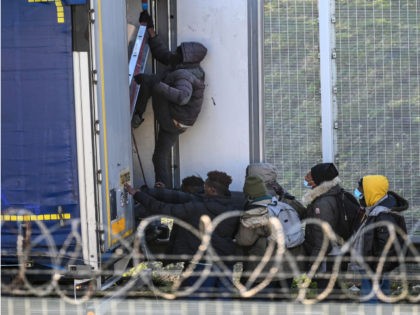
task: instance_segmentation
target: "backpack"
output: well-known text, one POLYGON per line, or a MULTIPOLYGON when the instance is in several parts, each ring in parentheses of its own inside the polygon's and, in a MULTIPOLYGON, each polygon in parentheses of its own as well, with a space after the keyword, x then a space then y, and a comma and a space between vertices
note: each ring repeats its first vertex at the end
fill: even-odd
POLYGON ((296 210, 288 204, 284 202, 278 201, 276 197, 272 197, 272 203, 268 205, 268 209, 270 216, 278 218, 282 225, 285 236, 285 244, 287 248, 292 248, 302 244, 304 240, 305 235, 300 218, 296 210))
POLYGON ((268 208, 261 206, 254 208, 250 209, 244 212, 240 219, 238 230, 235 238, 238 245, 244 247, 249 247, 254 245, 258 239, 262 237, 266 238, 271 235, 271 230, 269 222, 269 217, 268 208))
POLYGON ((293 196, 286 192, 285 192, 283 196, 280 201, 285 203, 289 205, 294 209, 297 211, 299 218, 305 218, 307 213, 307 210, 305 206, 293 196))
POLYGON ((335 232, 340 236, 346 241, 357 231, 361 224, 365 213, 364 209, 360 205, 356 198, 352 194, 348 192, 343 189, 342 188, 336 196, 339 213, 336 227, 335 232))

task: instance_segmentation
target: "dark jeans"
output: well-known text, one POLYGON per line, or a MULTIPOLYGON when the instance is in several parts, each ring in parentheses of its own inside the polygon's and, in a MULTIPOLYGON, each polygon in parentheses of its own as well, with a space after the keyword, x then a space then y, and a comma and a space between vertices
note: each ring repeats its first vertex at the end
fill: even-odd
POLYGON ((178 140, 178 136, 186 130, 184 129, 179 129, 174 126, 170 112, 171 103, 162 96, 155 93, 152 87, 145 84, 140 87, 140 92, 136 104, 135 113, 142 117, 145 111, 148 99, 152 96, 153 102, 153 109, 155 118, 159 124, 159 129, 152 161, 154 166, 155 176, 155 182, 163 182, 167 188, 172 188, 172 179, 171 154, 172 148, 178 140))
MULTIPOLYGON (((373 285, 371 280, 367 278, 362 278, 361 283, 361 289, 360 294, 362 297, 368 295, 373 289, 373 285)), ((379 288, 382 292, 384 294, 389 297, 390 295, 391 297, 391 282, 390 280, 386 278, 382 278, 379 283, 380 283, 380 287, 379 288)), ((380 301, 375 291, 375 293, 372 298, 371 298, 364 303, 380 303, 380 301)), ((360 273, 364 274, 364 271, 360 273)))
POLYGON ((168 132, 162 128, 162 124, 160 126, 153 156, 153 162, 155 174, 155 181, 164 183, 166 188, 172 188, 172 177, 171 156, 172 148, 175 144, 178 139, 179 133, 168 132))
POLYGON ((143 115, 146 109, 147 103, 152 93, 152 88, 151 86, 146 84, 142 84, 140 87, 139 93, 136 102, 135 106, 134 113, 139 115, 140 118, 143 118, 143 115))
POLYGON ((170 103, 162 97, 158 95, 153 95, 153 108, 155 116, 159 124, 159 130, 153 156, 153 161, 155 173, 155 181, 163 182, 167 188, 172 188, 172 178, 171 155, 171 151, 178 139, 179 134, 183 133, 186 130, 176 128, 172 120, 170 113, 170 103))

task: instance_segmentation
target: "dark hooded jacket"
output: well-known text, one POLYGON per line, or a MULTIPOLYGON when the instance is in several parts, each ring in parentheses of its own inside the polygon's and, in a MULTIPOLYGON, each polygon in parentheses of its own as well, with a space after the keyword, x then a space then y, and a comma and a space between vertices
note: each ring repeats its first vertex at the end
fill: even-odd
MULTIPOLYGON (((134 199, 145 207, 150 215, 156 215, 158 214, 172 216, 182 220, 190 224, 198 230, 201 215, 208 215, 212 220, 219 215, 228 211, 234 210, 230 197, 218 196, 197 196, 191 201, 179 204, 161 202, 144 192, 139 191, 134 195, 134 199)), ((236 247, 234 239, 238 224, 238 218, 229 218, 220 223, 212 235, 211 244, 219 256, 227 256, 235 253, 236 247)), ((177 231, 177 236, 169 253, 173 255, 188 255, 192 256, 196 253, 201 242, 202 241, 190 232, 180 227, 177 231)))
MULTIPOLYGON (((383 253, 385 245, 390 238, 390 231, 385 223, 390 223, 402 229, 404 233, 407 233, 405 221, 403 216, 398 213, 408 209, 408 201, 393 191, 388 191, 388 180, 383 175, 371 175, 363 177, 363 190, 364 200, 366 207, 367 218, 362 225, 356 235, 355 248, 365 259, 366 263, 375 271, 378 265, 378 259, 383 253), (366 227, 375 223, 379 223, 377 228, 371 229, 366 227)), ((399 265, 398 260, 398 250, 393 244, 387 254, 388 258, 385 263, 382 271, 387 272, 393 270, 399 265)), ((404 241, 397 232, 397 239, 401 246, 404 246, 404 241)))
MULTIPOLYGON (((202 108, 203 98, 205 86, 204 82, 205 78, 205 74, 199 63, 206 57, 207 49, 201 43, 193 42, 182 42, 179 48, 182 54, 182 63, 177 65, 168 72, 164 74, 163 79, 153 87, 153 96, 161 100, 167 100, 170 104, 170 113, 172 118, 185 125, 192 126, 195 122, 202 108)), ((149 46, 154 57, 163 64, 169 65, 173 53, 169 51, 164 43, 160 39, 158 35, 149 40, 149 46)))

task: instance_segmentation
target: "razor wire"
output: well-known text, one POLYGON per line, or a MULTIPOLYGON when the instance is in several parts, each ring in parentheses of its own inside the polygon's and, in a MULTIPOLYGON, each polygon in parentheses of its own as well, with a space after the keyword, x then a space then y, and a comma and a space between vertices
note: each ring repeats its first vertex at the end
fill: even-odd
MULTIPOLYGON (((16 258, 18 262, 17 271, 2 264, 2 293, 20 296, 44 296, 57 295, 68 303, 81 304, 99 295, 105 298, 141 296, 160 298, 171 300, 195 296, 203 296, 199 290, 208 277, 219 277, 227 290, 222 296, 244 299, 265 297, 273 299, 284 298, 306 304, 312 304, 327 300, 332 296, 333 291, 339 288, 341 299, 363 302, 375 296, 382 302, 393 303, 406 300, 411 303, 418 303, 420 299, 420 254, 409 238, 419 229, 420 222, 416 223, 408 235, 398 227, 388 222, 378 222, 365 228, 348 241, 341 244, 341 253, 335 256, 330 256, 328 251, 330 243, 339 243, 340 239, 334 232, 328 223, 315 219, 305 219, 302 225, 315 224, 322 229, 324 237, 318 255, 310 260, 310 269, 304 270, 299 269, 299 261, 307 261, 308 257, 295 256, 286 248, 282 226, 277 218, 269 218, 273 232, 263 257, 238 256, 234 253, 228 256, 219 256, 211 244, 213 233, 223 220, 241 217, 243 211, 227 211, 212 220, 207 216, 202 216, 198 229, 186 222, 177 218, 164 215, 151 216, 141 221, 132 239, 120 237, 118 241, 120 246, 114 253, 114 258, 129 258, 131 265, 121 270, 114 270, 105 264, 97 270, 93 268, 77 273, 78 279, 85 279, 85 289, 78 295, 61 282, 64 278, 75 276, 65 268, 70 265, 89 264, 82 259, 82 238, 80 232, 80 220, 67 220, 64 224, 70 226, 70 231, 59 249, 54 239, 54 234, 63 224, 47 227, 43 221, 16 222, 16 258), (147 227, 153 222, 163 219, 172 220, 173 224, 188 231, 201 242, 194 256, 155 254, 146 240, 147 227), (353 246, 355 238, 379 227, 387 228, 390 236, 385 245, 381 256, 377 257, 377 266, 373 271, 368 262, 372 257, 363 257, 353 246), (29 262, 34 255, 40 255, 37 246, 42 243, 46 250, 42 255, 51 260, 50 270, 45 270, 30 268, 29 262), (350 282, 354 285, 362 279, 369 279, 372 283, 372 290, 367 295, 359 295, 350 290, 346 284, 350 282), (248 273, 230 268, 224 262, 244 262, 253 260, 258 262, 257 267, 248 273), (380 283, 384 276, 398 283, 400 288, 398 294, 389 295, 381 290, 380 283), (108 278, 112 276, 129 279, 118 283, 108 290, 102 291, 96 284, 98 278, 108 278), (297 279, 295 288, 288 287, 276 288, 269 287, 274 280, 297 279), (159 262, 169 258, 173 261, 188 262, 184 269, 182 265, 170 270, 165 270, 159 262), (384 273, 384 263, 392 258, 398 261, 400 267, 389 273, 384 273), (152 279, 160 275, 170 275, 170 286, 161 287, 152 279), (332 261, 332 272, 320 272, 320 268, 327 259, 332 261), (326 287, 313 289, 311 285, 319 279, 328 279, 326 287), (46 276, 50 279, 39 284, 28 279, 38 275, 46 276), (145 267, 139 272, 134 272, 128 277, 123 276, 143 263, 145 267), (341 265, 348 263, 359 268, 353 269, 341 270, 341 265), (196 280, 192 285, 186 286, 182 283, 191 276, 196 280), (387 257, 392 248, 398 253, 396 257, 387 257), (410 282, 414 283, 417 289, 410 293, 410 282), (39 234, 31 235, 35 227, 39 230, 39 234), (197 265, 205 266, 202 270, 196 271, 197 265), (159 268, 149 268, 156 262, 159 268), (417 268, 417 272, 411 272, 409 268, 417 268), (403 245, 398 241, 398 237, 404 240, 403 245), (245 275, 246 281, 240 281, 245 275)), ((8 214, 32 215, 31 211, 20 209, 9 209, 8 214)), ((218 292, 205 292, 204 297, 213 297, 218 292)), ((2 255, 11 254, 2 249, 2 255)), ((1 221, 2 232, 5 222, 1 221)))

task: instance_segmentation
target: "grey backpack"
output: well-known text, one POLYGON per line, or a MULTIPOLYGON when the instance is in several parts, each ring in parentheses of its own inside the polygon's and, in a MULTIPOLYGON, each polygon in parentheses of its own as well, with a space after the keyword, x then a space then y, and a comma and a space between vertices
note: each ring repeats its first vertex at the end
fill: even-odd
POLYGON ((278 218, 283 228, 285 236, 285 244, 287 248, 292 248, 302 244, 304 241, 305 234, 302 227, 302 223, 296 210, 286 203, 278 201, 276 197, 272 197, 272 203, 268 205, 268 210, 270 216, 278 218))

